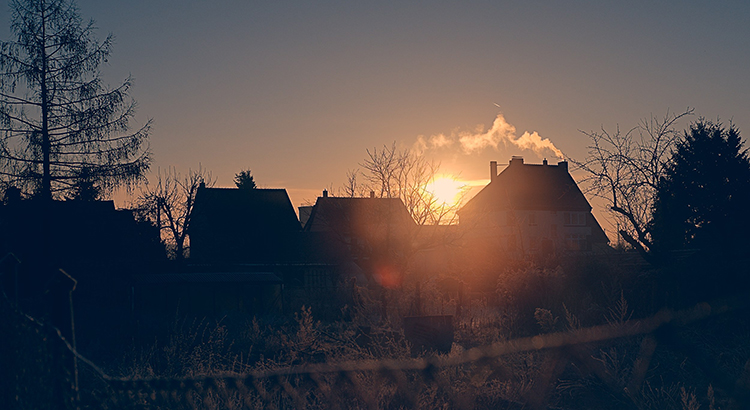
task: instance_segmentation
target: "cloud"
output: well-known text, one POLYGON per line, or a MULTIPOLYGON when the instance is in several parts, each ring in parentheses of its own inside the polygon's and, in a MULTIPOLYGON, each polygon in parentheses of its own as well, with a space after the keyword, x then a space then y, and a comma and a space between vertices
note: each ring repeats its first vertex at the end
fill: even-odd
POLYGON ((450 147, 457 142, 465 154, 470 154, 490 148, 497 150, 501 143, 506 146, 511 145, 523 150, 531 150, 542 157, 545 152, 550 152, 560 159, 564 158, 562 151, 555 146, 549 139, 543 138, 536 132, 530 133, 525 131, 519 138, 515 127, 506 121, 502 113, 498 113, 490 129, 486 131, 481 125, 473 132, 468 131, 456 132, 449 136, 442 134, 434 135, 428 138, 420 135, 414 145, 414 150, 420 154, 429 149, 434 149, 450 147))

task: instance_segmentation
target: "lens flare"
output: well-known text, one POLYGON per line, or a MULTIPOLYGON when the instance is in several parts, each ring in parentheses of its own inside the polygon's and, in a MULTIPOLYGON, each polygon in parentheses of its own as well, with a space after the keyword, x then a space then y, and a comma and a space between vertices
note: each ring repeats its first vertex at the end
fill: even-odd
POLYGON ((402 280, 402 276, 399 271, 395 266, 388 264, 381 264, 383 265, 376 266, 374 270, 374 277, 379 284, 384 287, 390 289, 395 289, 401 286, 402 280))

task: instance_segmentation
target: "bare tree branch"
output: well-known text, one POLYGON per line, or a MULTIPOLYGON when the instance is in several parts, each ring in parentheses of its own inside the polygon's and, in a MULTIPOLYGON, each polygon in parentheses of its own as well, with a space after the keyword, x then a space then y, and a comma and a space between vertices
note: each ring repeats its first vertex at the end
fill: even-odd
POLYGON ((163 241, 167 246, 169 256, 174 259, 183 260, 189 253, 189 231, 197 192, 201 185, 212 187, 216 182, 209 171, 204 169, 199 165, 198 170, 190 170, 184 177, 173 168, 168 169, 163 173, 158 169, 154 183, 147 183, 142 187, 140 196, 137 201, 137 207, 143 217, 149 220, 158 227, 163 241))
MULTIPOLYGON (((383 198, 400 198, 417 224, 422 225, 447 224, 455 222, 455 213, 460 206, 460 200, 452 205, 440 202, 433 192, 428 191, 428 184, 433 181, 439 171, 439 164, 429 160, 407 149, 399 151, 394 143, 389 146, 385 146, 381 149, 375 148, 367 151, 367 158, 360 165, 363 170, 361 174, 366 182, 364 189, 374 191, 376 196, 383 198)), ((356 176, 350 173, 345 191, 347 195, 356 193, 356 176)))
POLYGON ((650 227, 653 217, 653 205, 660 178, 664 175, 666 165, 675 147, 680 134, 676 124, 685 117, 693 115, 694 110, 689 108, 680 113, 667 112, 663 118, 651 117, 643 120, 635 127, 624 133, 618 127, 612 134, 603 128, 599 131, 580 131, 590 139, 587 156, 584 161, 571 160, 577 167, 585 172, 587 176, 581 181, 588 192, 602 199, 606 202, 617 232, 624 241, 644 255, 648 255, 652 249, 652 241, 650 227))

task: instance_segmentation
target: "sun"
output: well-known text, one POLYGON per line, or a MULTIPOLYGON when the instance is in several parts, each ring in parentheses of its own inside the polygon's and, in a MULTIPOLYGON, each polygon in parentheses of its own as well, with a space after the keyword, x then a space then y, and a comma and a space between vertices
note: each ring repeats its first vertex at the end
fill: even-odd
POLYGON ((439 205, 454 205, 459 201, 465 188, 465 183, 458 181, 455 177, 447 175, 440 176, 436 176, 430 183, 426 185, 425 189, 433 195, 439 205))

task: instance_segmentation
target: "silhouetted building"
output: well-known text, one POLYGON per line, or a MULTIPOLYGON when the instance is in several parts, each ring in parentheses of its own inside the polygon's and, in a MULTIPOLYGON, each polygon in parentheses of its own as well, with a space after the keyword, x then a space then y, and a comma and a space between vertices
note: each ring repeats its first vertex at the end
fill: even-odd
POLYGON ((312 205, 303 205, 305 206, 300 206, 298 207, 299 219, 302 226, 304 228, 311 215, 313 207, 315 206, 312 205))
POLYGON ((396 251, 404 246, 414 232, 416 225, 400 198, 348 197, 329 197, 325 191, 323 196, 318 198, 311 211, 304 230, 310 232, 327 232, 333 234, 334 239, 345 245, 355 259, 359 260, 371 256, 373 252, 379 252, 396 251))
POLYGON ((491 182, 458 211, 460 226, 468 241, 519 254, 532 254, 589 250, 608 244, 608 238, 591 212, 592 208, 568 171, 568 163, 563 161, 551 166, 545 158, 542 164, 525 164, 523 158, 514 156, 507 167, 498 175, 496 162, 490 162, 491 182))
MULTIPOLYGON (((386 285, 395 281, 400 281, 404 272, 405 259, 410 251, 417 232, 416 224, 401 200, 397 198, 377 198, 372 195, 366 198, 338 197, 329 197, 325 190, 322 197, 318 197, 305 226, 305 232, 323 234, 329 238, 329 246, 336 247, 346 252, 368 279, 374 279, 378 283, 386 285)), ((364 277, 356 276, 362 287, 364 277)))
POLYGON ((305 225, 305 232, 329 232, 334 234, 338 240, 346 244, 348 249, 358 258, 366 257, 370 253, 381 248, 387 248, 395 251, 398 247, 407 246, 405 242, 411 238, 415 231, 416 225, 400 198, 389 198, 329 197, 324 191, 324 196, 318 198, 305 225))
POLYGON ((6 198, 6 204, 0 205, 0 252, 3 256, 12 252, 21 262, 18 272, 3 273, 3 285, 6 290, 13 289, 12 298, 18 293, 19 305, 33 315, 54 315, 60 312, 69 312, 68 306, 70 286, 62 290, 60 280, 65 281, 58 270, 63 269, 78 282, 73 295, 77 328, 83 342, 94 336, 100 338, 117 334, 116 330, 126 330, 130 311, 130 280, 132 275, 151 272, 165 259, 157 229, 150 224, 137 222, 130 210, 116 210, 113 201, 48 201, 33 199, 23 200, 17 195, 6 198))
POLYGON ((189 232, 190 244, 190 257, 182 272, 159 278, 140 277, 135 292, 140 318, 149 310, 148 306, 156 306, 161 315, 174 314, 178 306, 184 306, 183 313, 198 316, 220 317, 231 312, 247 315, 264 315, 296 311, 303 305, 311 306, 319 312, 326 309, 338 312, 345 301, 339 300, 337 292, 348 277, 358 274, 345 251, 327 232, 303 232, 285 189, 248 189, 199 187, 189 232), (162 291, 166 292, 163 301, 151 301, 162 291))
POLYGON ((256 189, 214 188, 200 187, 197 193, 189 232, 190 240, 190 258, 193 263, 237 263, 242 262, 265 263, 284 261, 287 257, 286 253, 293 236, 302 229, 285 189, 256 189))

